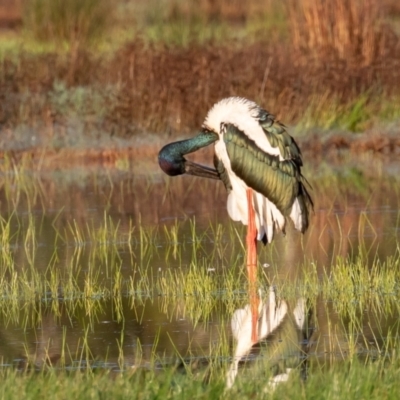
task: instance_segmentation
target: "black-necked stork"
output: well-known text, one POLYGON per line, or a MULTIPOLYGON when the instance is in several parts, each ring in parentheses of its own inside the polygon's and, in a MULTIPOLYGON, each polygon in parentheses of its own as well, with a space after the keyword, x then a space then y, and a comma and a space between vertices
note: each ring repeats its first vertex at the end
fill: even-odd
POLYGON ((238 97, 229 97, 218 102, 208 112, 199 134, 193 138, 168 144, 160 150, 158 158, 161 169, 170 176, 185 174, 222 180, 228 192, 227 208, 230 217, 235 221, 239 221, 248 226, 247 239, 247 267, 250 286, 250 294, 253 313, 253 339, 257 335, 256 331, 258 302, 256 298, 256 239, 267 243, 271 242, 275 232, 284 232, 287 216, 292 220, 296 229, 304 233, 309 224, 309 212, 313 205, 312 200, 306 188, 306 181, 301 172, 302 162, 300 149, 281 123, 272 115, 252 101, 238 97), (215 147, 214 169, 185 160, 184 156, 213 143, 215 147))

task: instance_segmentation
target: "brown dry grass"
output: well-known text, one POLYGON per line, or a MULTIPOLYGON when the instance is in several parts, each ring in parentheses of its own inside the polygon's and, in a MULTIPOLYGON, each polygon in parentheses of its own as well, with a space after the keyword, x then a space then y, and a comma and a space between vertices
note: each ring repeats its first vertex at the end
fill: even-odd
POLYGON ((291 0, 289 8, 293 43, 296 50, 303 51, 324 62, 333 59, 346 60, 348 64, 357 64, 361 66, 365 66, 381 62, 381 59, 387 57, 393 45, 392 41, 397 39, 393 38, 393 33, 384 23, 384 7, 375 0, 332 0, 328 1, 320 0, 291 0))
MULTIPOLYGON (((367 102, 391 96, 400 96, 400 39, 386 22, 395 0, 387 0, 382 3, 371 0, 352 2, 348 0, 301 0, 288 2, 288 22, 292 32, 289 40, 260 37, 257 42, 219 45, 211 43, 203 45, 194 43, 188 48, 170 47, 166 45, 151 45, 138 38, 123 46, 110 57, 94 54, 89 50, 81 49, 73 54, 38 54, 22 53, 17 57, 6 57, 0 66, 0 130, 10 132, 22 124, 31 127, 50 140, 55 131, 64 129, 69 123, 72 111, 79 111, 79 118, 87 131, 100 130, 114 135, 129 136, 138 132, 156 132, 178 134, 191 132, 200 126, 207 111, 213 103, 224 97, 234 95, 247 97, 259 102, 286 123, 300 121, 314 103, 318 109, 333 101, 340 105, 347 104, 368 93, 367 102), (62 108, 55 105, 53 88, 56 82, 65 82, 65 91, 56 96, 68 96, 68 89, 81 88, 94 90, 104 103, 101 114, 90 99, 77 105, 70 98, 62 108)), ((251 12, 257 13, 263 2, 254 0, 247 11, 240 2, 202 0, 194 9, 209 19, 225 19, 239 22, 251 12)), ((182 2, 174 1, 168 15, 191 13, 182 2)))
POLYGON ((380 62, 366 66, 351 63, 338 59, 331 63, 330 69, 326 64, 309 59, 309 63, 298 63, 299 59, 290 47, 283 47, 279 44, 261 42, 238 48, 208 46, 204 47, 194 46, 187 50, 172 50, 165 48, 154 52, 137 43, 128 46, 117 55, 111 70, 118 75, 121 83, 117 101, 109 116, 115 118, 116 126, 128 126, 123 119, 127 117, 142 122, 141 128, 158 131, 194 129, 200 125, 206 112, 213 103, 226 96, 237 95, 247 97, 262 103, 268 109, 276 113, 283 121, 294 121, 300 119, 314 97, 333 97, 344 103, 358 97, 367 90, 375 87, 377 92, 381 91, 397 93, 400 76, 400 45, 393 46, 389 56, 380 58, 380 62))
MULTIPOLYGON (((65 123, 62 113, 56 108, 47 94, 57 81, 68 81, 70 87, 93 87, 106 96, 107 110, 104 119, 99 122, 104 130, 114 134, 127 135, 137 132, 177 132, 190 131, 200 126, 206 112, 213 103, 224 97, 234 95, 244 96, 260 102, 287 123, 300 119, 316 96, 334 99, 344 103, 356 98, 369 89, 371 97, 382 94, 400 94, 400 48, 398 44, 391 49, 390 56, 382 57, 380 61, 367 66, 350 63, 339 59, 327 65, 310 59, 308 63, 299 63, 295 53, 290 48, 271 43, 257 43, 244 47, 234 48, 227 46, 193 46, 188 49, 152 48, 139 41, 135 41, 118 51, 111 60, 103 60, 86 52, 80 51, 72 72, 70 59, 55 54, 38 56, 21 55, 17 66, 13 60, 4 59, 0 81, 0 122, 3 128, 13 128, 22 122, 32 125, 43 123, 46 127, 65 123), (114 88, 110 95, 102 92, 108 84, 114 88), (21 97, 25 94, 24 102, 21 108, 21 97)), ((95 117, 96 111, 87 103, 87 117, 95 117)))

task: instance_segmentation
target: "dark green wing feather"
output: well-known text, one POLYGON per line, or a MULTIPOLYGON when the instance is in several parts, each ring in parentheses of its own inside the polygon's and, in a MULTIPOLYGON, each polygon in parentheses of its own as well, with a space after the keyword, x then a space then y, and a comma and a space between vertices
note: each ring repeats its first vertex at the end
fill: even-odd
POLYGON ((265 110, 261 109, 259 113, 259 123, 264 132, 268 139, 272 147, 278 147, 282 156, 286 160, 293 160, 300 168, 302 165, 301 152, 299 148, 293 138, 293 137, 288 134, 283 124, 276 120, 274 116, 270 114, 265 110))
POLYGON ((302 163, 300 151, 297 145, 281 124, 272 119, 259 122, 273 147, 278 147, 285 160, 280 161, 278 156, 266 153, 259 148, 254 141, 250 139, 240 130, 236 126, 229 124, 224 124, 224 140, 230 160, 232 171, 250 187, 256 191, 262 194, 272 202, 284 216, 289 216, 294 200, 298 197, 300 206, 304 212, 303 231, 308 227, 308 208, 312 205, 312 201, 305 187, 306 182, 300 171, 302 163))
POLYGON ((228 172, 227 172, 223 163, 214 153, 214 164, 216 171, 217 169, 218 174, 224 185, 229 195, 232 189, 232 186, 230 181, 228 172))

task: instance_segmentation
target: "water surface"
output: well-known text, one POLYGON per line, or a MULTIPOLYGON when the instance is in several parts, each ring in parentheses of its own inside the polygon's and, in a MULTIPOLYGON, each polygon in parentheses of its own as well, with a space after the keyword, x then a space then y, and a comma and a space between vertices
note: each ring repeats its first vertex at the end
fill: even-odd
POLYGON ((185 177, 171 179, 157 172, 145 173, 137 166, 123 170, 98 168, 43 172, 5 170, 0 174, 1 248, 0 354, 3 366, 38 368, 49 365, 59 368, 96 368, 118 370, 130 368, 157 368, 168 364, 189 365, 191 369, 206 368, 212 363, 227 372, 227 381, 233 383, 237 373, 244 377, 256 368, 284 378, 288 371, 295 371, 304 379, 313 369, 331 365, 354 355, 367 359, 386 356, 397 347, 399 314, 397 285, 387 292, 381 286, 378 293, 360 280, 362 288, 353 284, 348 294, 343 277, 343 293, 333 294, 315 290, 315 283, 337 279, 337 271, 370 270, 391 260, 398 266, 399 252, 400 199, 398 175, 400 164, 364 159, 334 165, 320 164, 307 170, 315 204, 309 231, 303 236, 289 226, 285 237, 277 236, 272 246, 258 247, 260 296, 259 319, 259 345, 249 345, 249 303, 244 265, 245 255, 243 244, 246 229, 230 221, 226 211, 226 193, 221 183, 185 177), (314 276, 309 290, 305 287, 307 280, 314 276), (240 367, 246 359, 248 368, 240 367), (377 167, 371 171, 371 161, 377 167))

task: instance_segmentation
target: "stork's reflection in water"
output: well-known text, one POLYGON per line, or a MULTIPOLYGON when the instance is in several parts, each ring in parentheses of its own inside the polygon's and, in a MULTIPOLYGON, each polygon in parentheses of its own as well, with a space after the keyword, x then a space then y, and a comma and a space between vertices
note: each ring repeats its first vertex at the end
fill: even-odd
POLYGON ((257 353, 264 355, 269 361, 271 377, 267 384, 272 389, 280 382, 284 382, 288 379, 294 368, 298 370, 304 380, 306 373, 306 357, 307 343, 311 333, 309 326, 309 320, 311 316, 304 298, 299 298, 291 302, 283 299, 279 299, 274 288, 269 286, 267 293, 259 293, 260 298, 258 310, 257 335, 256 343, 252 339, 252 316, 250 304, 235 311, 231 321, 232 335, 235 343, 233 357, 226 378, 227 389, 232 387, 242 364, 252 360, 251 356, 257 353))

